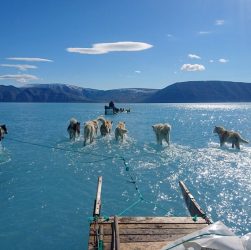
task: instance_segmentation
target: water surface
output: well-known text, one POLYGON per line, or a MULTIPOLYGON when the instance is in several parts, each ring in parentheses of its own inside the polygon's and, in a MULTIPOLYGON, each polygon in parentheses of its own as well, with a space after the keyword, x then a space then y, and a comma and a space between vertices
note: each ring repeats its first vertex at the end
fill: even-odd
POLYGON ((131 113, 125 113, 109 117, 115 125, 119 121, 125 121, 129 132, 124 143, 115 142, 114 134, 105 138, 98 136, 93 144, 83 147, 83 135, 75 142, 70 142, 66 130, 70 118, 74 117, 82 122, 96 118, 103 113, 103 104, 50 104, 0 103, 1 117, 0 123, 6 123, 9 133, 0 146, 0 202, 1 206, 0 225, 0 243, 2 249, 86 249, 88 236, 88 218, 92 216, 93 202, 95 195, 98 176, 103 175, 102 204, 102 215, 112 215, 119 214, 140 198, 129 175, 134 177, 144 200, 125 212, 125 216, 188 216, 178 185, 178 180, 183 180, 192 192, 199 203, 214 221, 220 220, 240 235, 251 231, 251 208, 250 204, 251 190, 251 149, 249 144, 241 146, 241 150, 232 149, 230 144, 220 149, 218 139, 212 132, 215 125, 221 125, 229 129, 238 130, 245 139, 251 141, 251 104, 123 104, 119 106, 131 108, 131 113), (151 125, 167 122, 172 126, 170 148, 166 145, 157 146, 151 125))

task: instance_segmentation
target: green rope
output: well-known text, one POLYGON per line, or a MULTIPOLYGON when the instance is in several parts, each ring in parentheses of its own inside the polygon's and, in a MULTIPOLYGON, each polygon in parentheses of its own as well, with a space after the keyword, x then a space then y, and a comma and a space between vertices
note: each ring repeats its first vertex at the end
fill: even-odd
POLYGON ((103 246, 104 248, 104 244, 103 240, 99 240, 98 243, 98 250, 103 250, 104 249, 103 246))
MULTIPOLYGON (((68 152, 79 153, 83 154, 83 152, 78 150, 66 149, 67 148, 58 147, 50 145, 41 144, 32 142, 29 142, 17 139, 9 138, 4 138, 11 141, 19 142, 17 143, 27 144, 44 148, 58 150, 68 152)), ((108 157, 103 155, 90 152, 87 152, 84 154, 89 155, 100 157, 102 157, 102 159, 98 160, 97 160, 82 162, 83 163, 89 164, 92 163, 100 162, 113 159, 121 159, 121 157, 119 156, 110 156, 108 157)))
POLYGON ((124 159, 126 158, 121 157, 122 162, 123 161, 125 168, 125 169, 129 176, 131 180, 132 181, 128 181, 133 184, 134 184, 135 188, 135 189, 137 192, 139 196, 139 199, 144 202, 146 203, 155 205, 156 207, 166 212, 167 213, 169 213, 169 210, 166 209, 160 205, 155 202, 145 199, 140 191, 139 187, 138 187, 136 179, 133 177, 130 171, 129 165, 128 167, 126 160, 124 159))
POLYGON ((104 221, 109 221, 110 217, 109 219, 109 216, 103 216, 104 221))
POLYGON ((196 213, 192 218, 192 219, 195 223, 198 219, 198 217, 196 213))
POLYGON ((132 204, 128 207, 118 214, 118 216, 121 216, 122 215, 127 211, 134 207, 139 203, 143 200, 142 199, 138 199, 137 201, 132 204))
MULTIPOLYGON (((128 174, 130 179, 130 183, 134 184, 136 190, 138 194, 139 199, 134 203, 126 209, 119 214, 122 214, 126 211, 135 206, 141 201, 143 201, 147 203, 152 204, 166 212, 170 212, 168 210, 159 205, 155 202, 145 199, 140 190, 137 184, 137 182, 136 178, 132 175, 130 170, 131 170, 127 163, 125 158, 121 156, 109 156, 109 157, 91 152, 85 152, 85 154, 91 155, 93 156, 102 157, 101 159, 90 161, 80 162, 87 164, 106 161, 107 160, 115 159, 122 160, 126 171, 128 174)), ((68 152, 80 153, 83 154, 83 152, 78 150, 67 149, 65 148, 48 145, 37 143, 25 141, 17 139, 9 138, 8 136, 7 140, 14 141, 20 143, 41 147, 49 149, 53 149, 68 152)), ((95 221, 97 218, 90 217, 87 219, 91 222, 95 221)))

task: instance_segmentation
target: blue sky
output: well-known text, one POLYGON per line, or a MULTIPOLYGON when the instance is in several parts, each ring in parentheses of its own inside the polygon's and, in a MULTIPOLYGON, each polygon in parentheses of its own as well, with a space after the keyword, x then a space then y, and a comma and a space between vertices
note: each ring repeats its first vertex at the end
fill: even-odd
POLYGON ((89 88, 106 89, 139 87, 154 88, 162 88, 175 82, 197 80, 223 80, 251 82, 251 0, 104 0, 0 0, 0 84, 20 86, 32 83, 65 83, 89 88))

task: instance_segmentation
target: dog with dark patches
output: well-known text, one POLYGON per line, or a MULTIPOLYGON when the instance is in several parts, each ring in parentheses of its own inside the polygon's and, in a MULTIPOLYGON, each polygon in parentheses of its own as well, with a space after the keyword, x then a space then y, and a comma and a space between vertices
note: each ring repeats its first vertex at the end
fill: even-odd
POLYGON ((240 143, 249 143, 248 141, 242 138, 238 132, 233 131, 229 131, 224 128, 219 126, 215 126, 213 132, 218 134, 220 141, 220 146, 223 146, 225 142, 227 142, 232 144, 232 148, 234 148, 234 146, 238 149, 240 149, 240 143))
POLYGON ((7 128, 5 124, 1 125, 0 126, 0 141, 3 139, 5 134, 8 134, 7 128))
POLYGON ((97 120, 101 122, 102 123, 100 127, 100 132, 102 136, 106 136, 106 135, 111 133, 112 127, 113 122, 109 120, 104 119, 101 115, 97 120))
POLYGON ((79 137, 80 133, 80 122, 78 122, 75 118, 71 118, 70 121, 70 123, 67 129, 67 130, 69 134, 70 140, 74 140, 75 142, 76 137, 79 137))

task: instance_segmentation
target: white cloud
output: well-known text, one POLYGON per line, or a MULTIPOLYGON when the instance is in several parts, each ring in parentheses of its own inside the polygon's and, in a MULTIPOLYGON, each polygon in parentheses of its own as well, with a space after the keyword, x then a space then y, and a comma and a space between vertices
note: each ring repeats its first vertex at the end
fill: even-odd
POLYGON ((18 70, 25 71, 29 69, 36 69, 37 67, 38 66, 30 65, 14 64, 0 64, 1 67, 8 67, 17 68, 18 70))
POLYGON ((220 19, 222 20, 217 20, 215 21, 215 25, 220 26, 224 25, 225 24, 225 20, 220 19))
POLYGON ((103 54, 116 51, 139 51, 148 49, 152 47, 154 47, 150 44, 139 42, 116 42, 114 43, 102 43, 92 44, 94 45, 90 48, 68 48, 66 49, 68 52, 84 54, 103 54))
POLYGON ((43 58, 29 58, 23 57, 25 58, 19 57, 9 57, 11 58, 7 58, 5 59, 19 61, 34 62, 53 62, 52 60, 43 58))
POLYGON ((40 78, 35 77, 37 76, 26 74, 18 74, 14 75, 0 75, 0 80, 13 80, 21 83, 25 83, 33 80, 37 80, 40 78))
POLYGON ((188 57, 192 59, 201 59, 201 57, 197 55, 193 54, 188 54, 188 57))
POLYGON ((133 71, 137 74, 141 74, 141 72, 142 71, 138 70, 133 71))
POLYGON ((222 59, 217 60, 221 63, 225 63, 229 62, 229 60, 221 58, 222 59))
POLYGON ((209 62, 212 63, 215 61, 211 59, 210 58, 209 62))
POLYGON ((204 71, 205 69, 205 67, 203 65, 199 64, 183 64, 181 68, 182 71, 204 71))
POLYGON ((170 38, 175 37, 171 34, 167 34, 167 37, 170 38))
POLYGON ((210 31, 200 31, 199 30, 198 35, 207 35, 213 33, 210 31))

